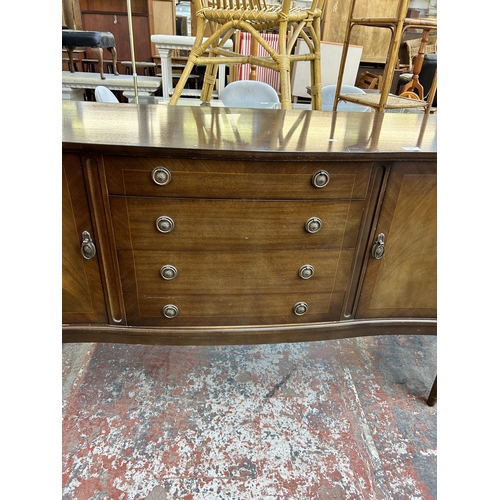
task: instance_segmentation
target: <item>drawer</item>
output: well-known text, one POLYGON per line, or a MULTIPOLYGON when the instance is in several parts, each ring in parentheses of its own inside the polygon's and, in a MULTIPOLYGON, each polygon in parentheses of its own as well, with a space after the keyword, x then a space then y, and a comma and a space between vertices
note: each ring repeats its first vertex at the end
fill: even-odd
POLYGON ((142 295, 183 294, 270 294, 282 291, 296 290, 303 293, 341 291, 345 291, 353 254, 353 250, 320 250, 257 252, 223 252, 143 251, 120 250, 118 255, 124 293, 137 293, 142 295))
POLYGON ((339 321, 344 292, 330 293, 312 292, 308 293, 296 292, 289 293, 261 294, 244 294, 185 295, 169 294, 160 297, 129 294, 124 294, 128 325, 159 326, 167 327, 174 326, 198 326, 292 324, 308 323, 318 321, 339 321), (163 313, 164 306, 173 304, 178 310, 178 315, 172 318, 167 318, 163 313), (293 306, 304 301, 308 307, 307 312, 302 315, 295 315, 293 306))
POLYGON ((107 186, 110 194, 140 196, 242 199, 318 199, 339 198, 365 199, 372 162, 302 162, 298 163, 261 161, 226 161, 114 156, 106 156, 104 160, 107 186), (329 174, 329 182, 321 188, 313 186, 313 175, 322 170, 329 174), (157 184, 152 178, 157 177, 158 182, 163 182, 170 177, 168 184, 157 184), (168 169, 167 174, 160 169, 168 169))
POLYGON ((117 249, 189 251, 242 251, 308 249, 328 249, 355 248, 364 202, 347 200, 309 201, 261 201, 172 199, 121 197, 111 197, 110 202, 117 249), (173 222, 171 231, 163 234, 157 227, 157 220, 161 217, 169 217, 173 222), (321 220, 321 228, 312 234, 306 230, 306 222, 316 218, 321 220))

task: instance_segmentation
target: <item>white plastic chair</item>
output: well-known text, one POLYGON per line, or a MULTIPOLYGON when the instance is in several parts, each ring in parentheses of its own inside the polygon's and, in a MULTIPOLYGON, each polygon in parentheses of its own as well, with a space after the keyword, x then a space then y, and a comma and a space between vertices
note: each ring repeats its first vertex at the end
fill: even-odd
POLYGON ((115 103, 119 103, 119 101, 115 95, 108 88, 104 86, 97 86, 95 89, 94 93, 96 101, 99 102, 115 103))
MULTIPOLYGON (((322 88, 322 111, 332 111, 337 85, 333 84, 334 85, 329 85, 322 88)), ((339 101, 337 108, 337 112, 365 112, 372 111, 370 107, 344 101, 339 101)), ((355 93, 366 94, 366 92, 360 88, 349 85, 342 85, 341 92, 343 94, 355 93)))
POLYGON ((270 85, 263 82, 252 80, 238 80, 229 84, 222 89, 219 97, 224 106, 231 106, 249 108, 280 108, 280 99, 275 89, 270 85))

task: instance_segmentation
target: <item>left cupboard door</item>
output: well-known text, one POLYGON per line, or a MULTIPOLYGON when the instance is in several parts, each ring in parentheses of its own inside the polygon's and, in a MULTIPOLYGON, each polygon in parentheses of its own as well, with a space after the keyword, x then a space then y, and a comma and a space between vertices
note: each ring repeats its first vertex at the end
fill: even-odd
POLYGON ((99 247, 94 234, 80 158, 78 154, 63 153, 62 160, 62 324, 92 323, 108 324, 108 318, 99 265, 99 247))

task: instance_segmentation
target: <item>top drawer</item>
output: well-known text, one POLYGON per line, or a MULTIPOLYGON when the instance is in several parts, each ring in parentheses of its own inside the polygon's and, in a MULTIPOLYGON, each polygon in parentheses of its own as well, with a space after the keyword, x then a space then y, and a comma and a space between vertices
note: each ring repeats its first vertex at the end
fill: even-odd
POLYGON ((217 161, 213 160, 142 157, 106 156, 104 160, 107 184, 109 193, 117 195, 202 198, 291 199, 365 199, 372 162, 302 162, 298 163, 262 161, 217 161))

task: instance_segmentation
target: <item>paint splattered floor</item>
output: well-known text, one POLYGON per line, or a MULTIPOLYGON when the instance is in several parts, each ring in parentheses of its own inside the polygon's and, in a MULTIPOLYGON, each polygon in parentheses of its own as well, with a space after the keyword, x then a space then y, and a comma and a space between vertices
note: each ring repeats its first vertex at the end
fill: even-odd
POLYGON ((437 408, 425 405, 436 371, 436 336, 386 336, 306 343, 248 346, 183 347, 106 344, 63 344, 63 487, 62 500, 190 500, 247 499, 270 500, 345 499, 362 500, 437 499, 437 408))

